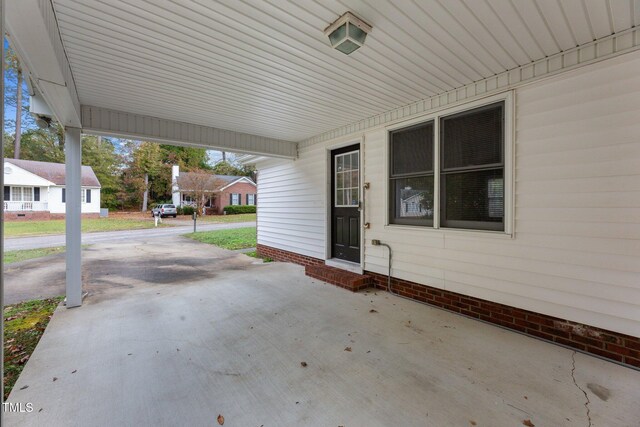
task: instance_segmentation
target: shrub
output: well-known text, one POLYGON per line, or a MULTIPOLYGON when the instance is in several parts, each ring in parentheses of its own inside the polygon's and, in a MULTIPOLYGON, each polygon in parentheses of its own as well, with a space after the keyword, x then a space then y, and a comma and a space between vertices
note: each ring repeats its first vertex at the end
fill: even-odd
POLYGON ((183 206, 182 209, 183 215, 187 215, 192 216, 194 212, 194 207, 190 206, 183 206))
POLYGON ((256 206, 252 205, 229 205, 224 208, 224 212, 228 215, 235 214, 237 214, 256 213, 256 206))
POLYGON ((182 215, 184 214, 183 209, 183 207, 181 206, 176 206, 177 215, 182 215))

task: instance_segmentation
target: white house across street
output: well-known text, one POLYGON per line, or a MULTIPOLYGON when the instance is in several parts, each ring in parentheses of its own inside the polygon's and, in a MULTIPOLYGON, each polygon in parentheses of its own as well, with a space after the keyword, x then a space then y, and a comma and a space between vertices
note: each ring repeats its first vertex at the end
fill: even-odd
MULTIPOLYGON (((65 179, 65 164, 26 160, 10 159, 4 159, 4 215, 6 220, 19 219, 43 219, 64 217, 66 200, 65 179)), ((91 166, 82 166, 82 189, 81 196, 83 216, 98 216, 100 212, 100 196, 101 186, 91 166)))

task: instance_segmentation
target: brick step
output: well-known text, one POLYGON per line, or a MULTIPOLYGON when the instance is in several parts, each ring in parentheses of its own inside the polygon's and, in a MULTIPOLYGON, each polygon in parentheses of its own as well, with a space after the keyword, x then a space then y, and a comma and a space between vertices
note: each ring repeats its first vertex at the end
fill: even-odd
POLYGON ((372 277, 368 275, 363 275, 325 265, 307 265, 305 268, 305 274, 310 277, 320 280, 351 291, 356 292, 371 286, 374 283, 372 277))

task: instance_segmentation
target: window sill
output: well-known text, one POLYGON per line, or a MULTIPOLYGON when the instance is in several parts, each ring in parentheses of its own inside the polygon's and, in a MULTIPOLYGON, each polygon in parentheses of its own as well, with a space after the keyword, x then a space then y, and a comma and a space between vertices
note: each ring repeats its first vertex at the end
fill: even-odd
POLYGON ((514 239, 515 237, 513 233, 508 233, 503 231, 481 230, 462 229, 450 228, 440 228, 436 229, 432 227, 422 226, 415 226, 395 224, 384 225, 385 230, 394 231, 394 230, 401 231, 407 231, 441 235, 447 235, 463 237, 494 238, 492 239, 514 239))

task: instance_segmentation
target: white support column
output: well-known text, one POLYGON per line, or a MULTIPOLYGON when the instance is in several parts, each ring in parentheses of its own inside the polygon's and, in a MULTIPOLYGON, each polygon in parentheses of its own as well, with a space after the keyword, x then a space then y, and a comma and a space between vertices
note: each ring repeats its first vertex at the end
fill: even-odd
POLYGON ((81 143, 81 128, 65 127, 65 149, 66 167, 65 190, 66 205, 65 209, 66 215, 66 308, 76 307, 82 305, 81 248, 81 143))
MULTIPOLYGON (((3 227, 0 227, 0 308, 4 308, 4 267, 3 263, 4 253, 4 238, 3 227)), ((0 178, 0 187, 4 187, 4 144, 0 144, 0 178)), ((4 100, 4 74, 5 62, 3 59, 0 63, 0 99, 4 100)), ((5 28, 4 23, 5 9, 4 0, 0 0, 0 34, 5 35, 5 28)), ((4 314, 0 318, 0 334, 2 338, 3 347, 4 349, 4 314)), ((0 123, 4 123, 4 101, 0 105, 0 123)), ((0 206, 0 217, 4 223, 4 202, 0 206)), ((2 411, 0 411, 0 424, 4 426, 4 406, 2 411)), ((4 39, 0 49, 0 58, 4 59, 4 39)), ((0 372, 4 373, 4 356, 0 361, 0 372)), ((0 380, 0 385, 4 391, 4 376, 0 380)), ((0 394, 0 403, 4 403, 4 393, 0 394)))

